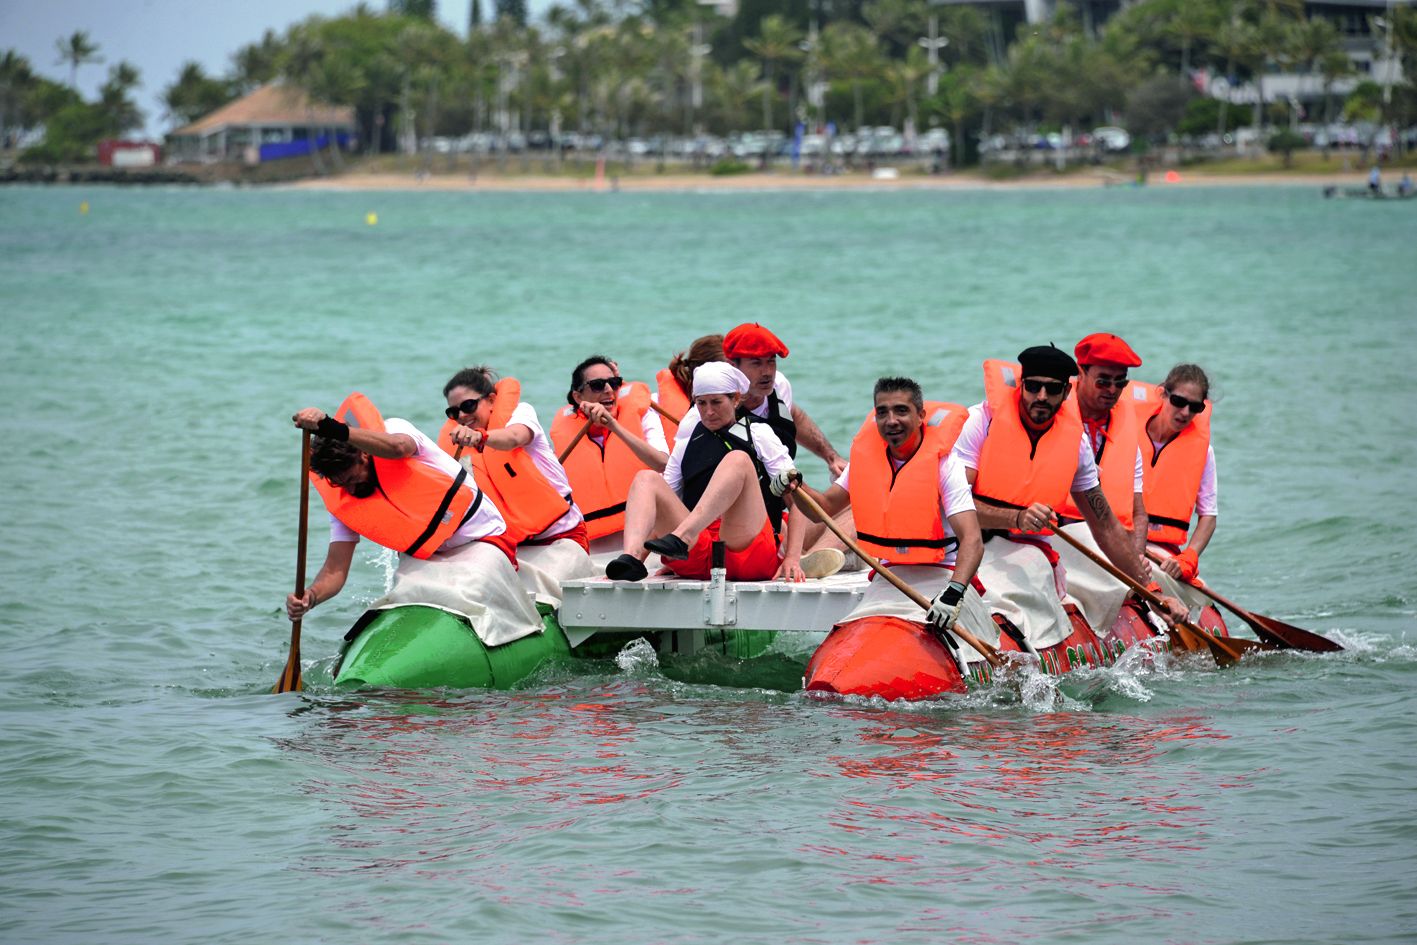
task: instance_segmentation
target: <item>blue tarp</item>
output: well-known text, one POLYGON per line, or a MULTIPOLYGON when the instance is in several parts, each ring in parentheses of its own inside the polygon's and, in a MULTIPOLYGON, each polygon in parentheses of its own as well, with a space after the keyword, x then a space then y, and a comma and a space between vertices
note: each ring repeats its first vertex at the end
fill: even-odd
MULTIPOLYGON (((260 145, 259 151, 260 161, 264 162, 306 155, 311 152, 311 140, 303 136, 292 141, 267 143, 260 145)), ((350 137, 347 133, 341 132, 335 135, 338 146, 342 149, 348 149, 350 137)), ((314 139, 316 148, 322 150, 330 145, 330 135, 321 135, 314 139)))

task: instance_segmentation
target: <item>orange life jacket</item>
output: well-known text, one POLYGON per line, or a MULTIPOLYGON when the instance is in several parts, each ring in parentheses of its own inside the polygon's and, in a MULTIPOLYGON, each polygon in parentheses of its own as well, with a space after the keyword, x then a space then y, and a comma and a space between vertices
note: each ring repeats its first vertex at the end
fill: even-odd
MULTIPOLYGON (((309 475, 331 515, 358 534, 390 549, 426 560, 475 513, 484 496, 468 482, 465 469, 454 476, 431 467, 413 458, 386 458, 371 456, 378 486, 373 495, 359 499, 313 472, 309 475)), ((360 429, 385 432, 384 420, 377 409, 361 392, 348 395, 334 417, 360 429)))
MULTIPOLYGON (((1131 529, 1133 525, 1135 486, 1135 473, 1138 420, 1125 390, 1111 411, 1105 432, 1105 441, 1100 455, 1096 457, 1100 476, 1100 485, 1104 496, 1115 515, 1124 528, 1131 529)), ((1069 494, 1056 512, 1062 518, 1081 520, 1082 516, 1069 494)), ((1080 408, 1075 394, 1065 401, 1059 411, 1074 414, 1081 425, 1080 408)))
MULTIPOLYGON (((570 497, 561 495, 539 470, 524 448, 519 447, 510 451, 488 450, 482 451, 466 450, 463 457, 469 457, 478 487, 489 496, 506 521, 508 536, 517 543, 538 535, 557 521, 570 507, 570 497)), ((519 403, 520 385, 515 378, 502 378, 494 388, 496 397, 487 429, 488 433, 505 428, 513 411, 519 403)), ((451 433, 458 425, 456 420, 448 420, 439 432, 438 444, 451 455, 457 451, 451 440, 451 433)))
MULTIPOLYGON (((620 436, 608 433, 602 446, 586 435, 563 461, 576 500, 584 515, 589 539, 594 539, 623 531, 625 506, 631 482, 638 472, 647 468, 620 436)), ((621 387, 613 412, 616 420, 639 439, 644 415, 650 408, 650 391, 644 383, 630 382, 621 387)), ((557 410, 549 434, 559 456, 584 426, 585 417, 569 405, 557 410)))
POLYGON ((1208 400, 1206 410, 1196 416, 1184 430, 1157 451, 1146 428, 1147 422, 1161 410, 1164 394, 1159 386, 1134 382, 1128 386, 1128 398, 1136 412, 1138 442, 1142 452, 1144 471, 1144 501, 1149 520, 1148 540, 1159 543, 1181 545, 1186 541, 1206 463, 1210 442, 1210 418, 1213 408, 1208 400))
MULTIPOLYGON (((692 405, 690 398, 685 393, 675 376, 667 367, 656 372, 656 381, 659 406, 671 415, 682 418, 692 405)), ((678 428, 678 424, 661 415, 667 443, 672 445, 678 428)))
POLYGON ((1020 509, 1039 501, 1057 510, 1068 496, 1076 472, 1083 427, 1078 413, 1058 411, 1051 425, 1034 444, 1019 414, 1021 378, 1018 364, 991 359, 984 362, 986 398, 991 412, 990 427, 981 452, 973 491, 976 497, 999 507, 1020 509))
POLYGON ((850 452, 850 485, 851 505, 859 542, 868 552, 893 564, 936 564, 944 562, 958 541, 945 535, 939 488, 939 462, 948 456, 966 419, 967 409, 957 404, 927 401, 924 405, 926 419, 922 429, 924 437, 919 449, 898 470, 894 467, 873 416, 868 416, 853 440, 850 452))

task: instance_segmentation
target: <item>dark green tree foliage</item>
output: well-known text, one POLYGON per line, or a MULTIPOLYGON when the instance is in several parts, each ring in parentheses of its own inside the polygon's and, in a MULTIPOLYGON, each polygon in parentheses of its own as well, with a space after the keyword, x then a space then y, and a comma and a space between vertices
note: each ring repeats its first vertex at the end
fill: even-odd
POLYGON ((236 96, 232 81, 208 76, 197 61, 188 61, 182 66, 177 79, 163 91, 162 101, 173 121, 180 126, 190 123, 231 101, 236 96))
POLYGON ((472 0, 469 12, 469 34, 476 31, 482 26, 484 19, 481 0, 472 0))
POLYGON ((396 16, 403 16, 430 21, 434 20, 436 15, 436 0, 389 0, 389 12, 396 16))
POLYGON ((1135 138, 1162 138, 1179 124, 1189 104, 1196 96, 1193 86, 1186 80, 1168 73, 1158 73, 1134 88, 1126 100, 1126 125, 1135 138))
POLYGON ((519 27, 524 27, 527 22, 527 9, 526 0, 495 0, 497 19, 507 19, 519 27))

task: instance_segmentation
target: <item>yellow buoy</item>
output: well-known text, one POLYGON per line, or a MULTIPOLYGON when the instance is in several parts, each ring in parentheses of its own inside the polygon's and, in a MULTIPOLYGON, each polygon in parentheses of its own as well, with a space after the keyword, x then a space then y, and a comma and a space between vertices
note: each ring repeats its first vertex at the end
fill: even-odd
POLYGON ((375 226, 378 222, 378 215, 374 212, 370 212, 366 214, 366 223, 370 226, 375 226))
POLYGON ((87 215, 89 212, 89 203, 86 201, 82 201, 79 206, 79 213, 82 215, 87 215))

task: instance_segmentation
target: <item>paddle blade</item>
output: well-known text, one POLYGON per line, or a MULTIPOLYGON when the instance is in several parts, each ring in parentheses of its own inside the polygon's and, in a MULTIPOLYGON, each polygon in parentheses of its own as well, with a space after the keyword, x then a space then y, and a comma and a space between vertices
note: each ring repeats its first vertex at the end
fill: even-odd
POLYGON ((1336 652, 1344 649, 1341 645, 1323 636, 1263 615, 1250 613, 1251 620, 1247 621, 1263 639, 1266 633, 1275 638, 1269 642, 1276 642, 1291 648, 1315 652, 1336 652))
POLYGON ((297 620, 292 622, 292 639, 288 659, 272 691, 273 695, 293 691, 303 691, 303 685, 300 664, 300 636, 301 622, 297 620))

